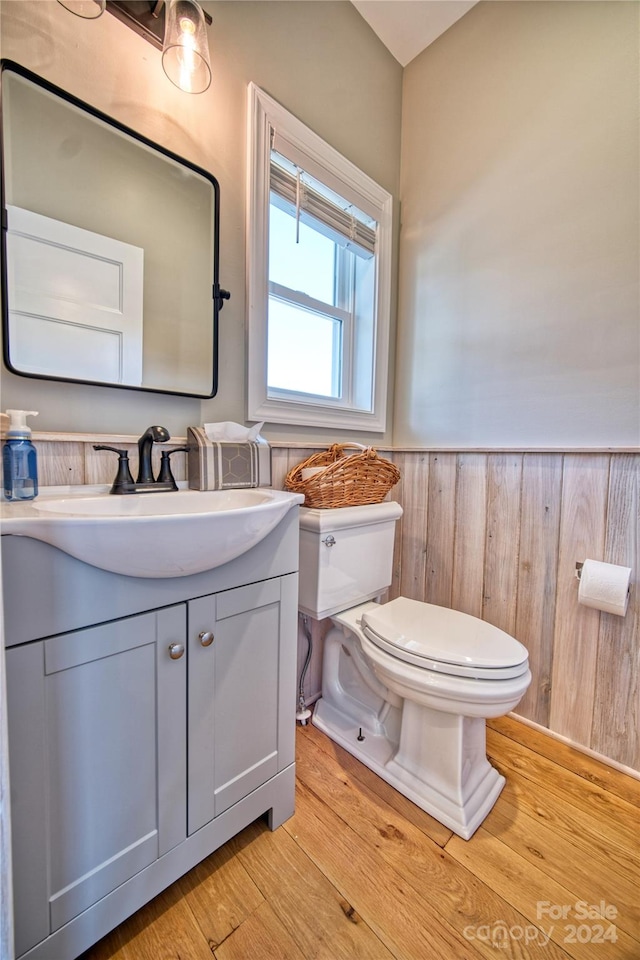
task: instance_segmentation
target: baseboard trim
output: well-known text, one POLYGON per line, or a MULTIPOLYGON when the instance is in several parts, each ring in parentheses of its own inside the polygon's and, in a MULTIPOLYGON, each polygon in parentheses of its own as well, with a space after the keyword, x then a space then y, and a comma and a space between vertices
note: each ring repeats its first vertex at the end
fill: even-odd
POLYGON ((536 722, 512 712, 508 716, 530 727, 535 730, 548 736, 616 770, 637 780, 640 780, 640 772, 603 755, 552 730, 536 722))

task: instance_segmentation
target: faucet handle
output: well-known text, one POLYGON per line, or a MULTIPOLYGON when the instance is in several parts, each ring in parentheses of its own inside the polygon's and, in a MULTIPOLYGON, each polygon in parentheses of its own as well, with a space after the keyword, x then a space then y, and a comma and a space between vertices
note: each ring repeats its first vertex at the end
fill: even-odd
POLYGON ((170 459, 171 455, 177 452, 189 452, 189 446, 183 446, 174 448, 169 450, 161 451, 161 462, 160 471, 156 482, 161 483, 167 483, 171 485, 171 489, 177 490, 177 486, 171 470, 170 459))
POLYGON ((133 492, 134 482, 130 471, 127 450, 121 449, 106 445, 97 445, 93 445, 94 450, 105 450, 115 452, 119 456, 117 473, 110 492, 114 494, 130 493, 133 492))

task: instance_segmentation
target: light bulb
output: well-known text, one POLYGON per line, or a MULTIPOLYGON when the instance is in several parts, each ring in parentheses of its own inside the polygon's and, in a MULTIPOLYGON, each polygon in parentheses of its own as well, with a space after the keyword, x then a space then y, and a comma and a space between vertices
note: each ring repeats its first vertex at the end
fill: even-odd
POLYGON ((204 92, 210 86, 211 76, 208 42, 203 11, 195 0, 169 0, 166 16, 162 62, 165 73, 173 83, 185 92, 196 93, 204 92))

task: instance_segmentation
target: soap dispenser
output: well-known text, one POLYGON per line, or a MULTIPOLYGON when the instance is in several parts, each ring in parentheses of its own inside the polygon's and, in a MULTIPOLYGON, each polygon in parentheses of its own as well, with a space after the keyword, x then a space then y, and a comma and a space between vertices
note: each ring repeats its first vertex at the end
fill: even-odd
POLYGON ((7 410, 10 421, 7 437, 3 450, 4 497, 10 501, 34 500, 38 493, 36 449, 31 441, 31 430, 26 423, 26 416, 37 416, 37 411, 7 410))

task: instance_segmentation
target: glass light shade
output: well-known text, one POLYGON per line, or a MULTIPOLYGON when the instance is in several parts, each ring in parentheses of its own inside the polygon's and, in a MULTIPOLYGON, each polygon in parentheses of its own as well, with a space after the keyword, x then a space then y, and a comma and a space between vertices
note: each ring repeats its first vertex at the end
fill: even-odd
POLYGON ((95 19, 102 15, 106 6, 106 0, 57 0, 61 5, 70 12, 80 17, 87 19, 95 19))
POLYGON ((162 60, 163 69, 170 80, 183 91, 191 93, 200 93, 205 91, 211 83, 211 72, 208 42, 203 11, 195 0, 169 0, 166 10, 165 31, 162 60))

